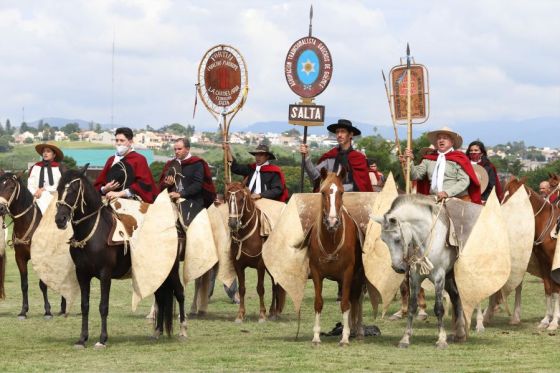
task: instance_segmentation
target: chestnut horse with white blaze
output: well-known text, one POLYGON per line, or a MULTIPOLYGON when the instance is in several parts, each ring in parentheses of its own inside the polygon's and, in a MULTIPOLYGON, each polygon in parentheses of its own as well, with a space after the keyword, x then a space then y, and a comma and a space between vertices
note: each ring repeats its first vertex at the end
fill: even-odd
POLYGON ((325 278, 337 281, 342 287, 342 296, 340 304, 343 320, 343 326, 342 337, 338 345, 343 346, 348 345, 351 328, 355 330, 357 336, 363 339, 364 332, 362 324, 362 300, 365 277, 362 259, 362 250, 359 234, 359 228, 349 214, 343 204, 343 196, 344 190, 342 182, 346 175, 346 169, 340 168, 338 173, 328 173, 324 167, 321 171, 322 182, 320 187, 321 199, 321 211, 309 233, 309 246, 308 250, 310 271, 314 286, 315 296, 314 306, 315 312, 314 336, 312 342, 316 346, 320 344, 320 318, 323 306, 322 287, 325 278))

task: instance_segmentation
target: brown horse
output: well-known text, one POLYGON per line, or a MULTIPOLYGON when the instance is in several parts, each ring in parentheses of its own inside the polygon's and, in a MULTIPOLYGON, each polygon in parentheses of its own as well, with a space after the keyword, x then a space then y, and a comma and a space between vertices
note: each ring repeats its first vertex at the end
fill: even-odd
MULTIPOLYGON (((241 182, 233 182, 226 185, 226 192, 225 199, 228 203, 229 213, 228 223, 231 234, 231 258, 239 283, 239 294, 240 300, 238 313, 235 322, 242 322, 245 317, 245 268, 249 267, 257 269, 257 291, 260 303, 259 322, 266 322, 266 308, 264 302, 264 280, 266 269, 261 253, 265 239, 260 235, 261 225, 260 211, 252 200, 250 191, 241 182)), ((275 284, 271 275, 272 285, 272 300, 269 312, 271 320, 277 319, 282 312, 285 301, 285 291, 279 284, 275 284)))
POLYGON ((315 315, 314 336, 312 342, 316 346, 320 344, 320 316, 323 308, 322 287, 324 278, 335 280, 342 284, 342 298, 340 304, 343 320, 343 326, 342 337, 339 344, 344 346, 349 344, 350 328, 355 329, 357 337, 363 337, 361 304, 365 279, 359 235, 359 229, 343 205, 342 198, 344 191, 342 181, 346 174, 346 170, 342 167, 338 173, 328 173, 324 167, 321 171, 322 182, 320 187, 321 199, 321 210, 309 233, 309 264, 315 292, 315 299, 314 303, 315 315))
MULTIPOLYGON (((17 175, 0 171, 0 215, 4 217, 8 215, 12 218, 13 224, 12 242, 15 252, 16 261, 20 274, 22 297, 22 307, 18 317, 20 319, 25 319, 29 310, 28 291, 28 275, 27 264, 31 257, 31 241, 34 233, 42 217, 39 207, 35 204, 33 196, 25 186, 17 175)), ((40 280, 39 285, 43 295, 45 314, 44 312, 44 319, 52 319, 51 307, 48 298, 46 284, 40 280)), ((5 273, 5 257, 0 262, 0 298, 4 296, 3 285, 3 277, 5 273)), ((62 297, 60 315, 66 314, 66 301, 62 297)))
POLYGON ((525 184, 526 178, 519 179, 512 177, 509 181, 504 189, 504 202, 520 188, 524 187, 528 194, 534 212, 535 220, 535 231, 533 253, 537 260, 544 286, 547 310, 545 316, 540 322, 539 329, 557 330, 560 316, 560 308, 559 299, 560 285, 554 281, 551 275, 552 264, 556 247, 556 239, 551 238, 550 234, 556 223, 560 215, 560 211, 546 199, 525 184))

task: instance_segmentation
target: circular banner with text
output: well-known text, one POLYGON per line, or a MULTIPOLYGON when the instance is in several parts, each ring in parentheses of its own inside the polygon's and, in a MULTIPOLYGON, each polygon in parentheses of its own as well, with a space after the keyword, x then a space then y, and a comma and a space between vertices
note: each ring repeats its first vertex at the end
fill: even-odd
POLYGON ((290 48, 285 61, 285 74, 287 82, 291 90, 302 98, 310 98, 315 97, 322 93, 328 85, 332 76, 333 66, 330 52, 325 44, 320 40, 314 37, 309 36, 297 40, 290 48))

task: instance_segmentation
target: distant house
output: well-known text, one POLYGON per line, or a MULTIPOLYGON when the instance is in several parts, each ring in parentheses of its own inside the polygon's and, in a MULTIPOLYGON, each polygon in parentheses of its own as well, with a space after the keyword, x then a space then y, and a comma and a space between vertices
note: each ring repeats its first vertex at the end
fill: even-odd
POLYGON ((35 139, 35 135, 32 133, 28 131, 25 131, 25 132, 18 134, 15 137, 14 135, 15 143, 20 144, 24 143, 26 139, 30 139, 33 140, 35 139))
POLYGON ((64 132, 60 131, 55 131, 54 137, 54 141, 61 141, 68 140, 68 138, 64 132))

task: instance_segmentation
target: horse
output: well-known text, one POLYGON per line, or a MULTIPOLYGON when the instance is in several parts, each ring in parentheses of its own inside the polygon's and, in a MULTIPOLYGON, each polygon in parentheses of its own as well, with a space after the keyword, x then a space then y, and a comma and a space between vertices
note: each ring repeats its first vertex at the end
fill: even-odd
MULTIPOLYGON (((57 210, 55 221, 59 229, 65 229, 70 221, 74 234, 70 241, 70 253, 76 268, 76 273, 81 293, 81 302, 82 322, 80 338, 75 344, 75 348, 85 348, 89 335, 88 325, 89 311, 89 301, 91 280, 94 276, 100 280, 100 289, 101 293, 99 310, 101 317, 101 334, 94 348, 105 348, 108 339, 107 328, 107 319, 109 307, 109 298, 112 279, 127 279, 131 272, 131 251, 126 249, 124 244, 109 245, 107 238, 111 233, 115 218, 113 210, 102 202, 101 196, 85 175, 86 167, 79 171, 73 169, 63 173, 57 189, 58 193, 57 210)), ((154 336, 159 336, 165 322, 167 332, 170 333, 173 318, 169 300, 169 290, 172 286, 174 271, 178 273, 177 265, 174 265, 170 275, 156 292, 156 299, 159 311, 154 336)), ((183 333, 184 312, 181 316, 182 331, 183 333)))
MULTIPOLYGON (((12 236, 12 244, 14 248, 16 261, 20 274, 20 279, 22 295, 22 307, 20 312, 17 317, 22 320, 27 318, 27 313, 29 309, 28 292, 28 275, 27 264, 31 257, 30 247, 33 235, 42 217, 42 213, 37 205, 34 201, 34 197, 23 183, 18 175, 11 173, 4 173, 4 171, 0 171, 0 214, 4 219, 7 214, 11 217, 14 225, 12 236)), ((46 284, 40 280, 39 286, 43 295, 44 305, 44 319, 50 319, 53 317, 48 297, 46 284)), ((3 286, 5 271, 5 257, 0 265, 0 281, 1 285, 0 298, 4 296, 3 286)), ((66 300, 62 297, 59 315, 66 315, 66 300)))
MULTIPOLYGON (((526 178, 517 179, 519 178, 512 177, 509 181, 504 189, 504 202, 520 188, 524 187, 527 193, 534 212, 535 220, 535 232, 533 250, 533 254, 537 260, 541 276, 543 280, 546 302, 546 312, 544 318, 539 322, 538 329, 557 330, 560 317, 560 285, 553 280, 551 276, 552 263, 554 258, 557 240, 551 237, 551 233, 560 215, 560 210, 553 204, 525 184, 526 178)), ((516 304, 518 303, 516 293, 516 304)))
POLYGON ((373 219, 382 225, 381 238, 389 248, 393 269, 398 273, 409 273, 410 291, 406 331, 398 344, 398 348, 407 348, 410 344, 412 329, 413 319, 417 309, 417 296, 422 282, 427 278, 435 285, 435 301, 434 312, 437 318, 438 336, 436 347, 442 349, 447 347, 447 337, 443 322, 444 313, 443 298, 443 290, 448 291, 453 307, 453 318, 455 322, 455 341, 460 342, 466 340, 465 322, 458 290, 454 278, 453 268, 458 256, 458 247, 448 245, 446 238, 449 228, 449 218, 442 204, 436 204, 432 197, 421 195, 401 195, 394 200, 389 211, 382 217, 373 217, 373 219))
POLYGON ((320 190, 321 198, 320 211, 308 234, 309 240, 308 246, 309 264, 315 295, 314 301, 315 319, 312 343, 315 347, 320 345, 320 318, 323 306, 322 290, 323 280, 327 278, 342 283, 342 298, 340 304, 343 320, 343 329, 339 346, 348 346, 351 327, 355 332, 358 338, 363 338, 362 313, 363 288, 365 284, 365 274, 362 261, 362 255, 359 229, 344 206, 342 199, 344 191, 342 182, 346 175, 346 169, 341 167, 337 173, 328 172, 322 167, 320 190))
MULTIPOLYGON (((266 308, 264 302, 264 280, 266 269, 261 253, 265 239, 260 235, 261 229, 261 214, 252 198, 249 190, 243 183, 233 182, 226 185, 225 199, 228 204, 229 213, 228 222, 231 238, 231 259, 239 282, 239 307, 235 322, 239 323, 243 322, 246 313, 245 304, 245 295, 246 291, 245 280, 245 269, 248 267, 257 269, 257 291, 260 303, 259 322, 266 322, 266 308)), ((274 320, 280 316, 285 303, 285 291, 279 284, 275 284, 271 275, 272 285, 272 300, 269 311, 269 319, 274 320)))

